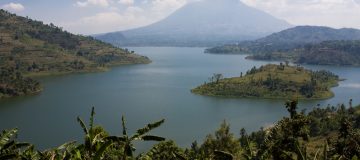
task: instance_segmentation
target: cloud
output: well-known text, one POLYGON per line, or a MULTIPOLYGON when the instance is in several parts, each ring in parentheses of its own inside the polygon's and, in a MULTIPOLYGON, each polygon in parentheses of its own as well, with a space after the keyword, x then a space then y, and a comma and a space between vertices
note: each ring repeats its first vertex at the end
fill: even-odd
POLYGON ((133 5, 134 4, 134 0, 120 0, 119 2, 120 4, 129 5, 133 5))
MULTIPOLYGON (((59 23, 66 29, 74 33, 89 34, 102 33, 114 31, 119 31, 144 26, 155 22, 160 20, 164 18, 180 7, 187 3, 188 0, 143 0, 139 3, 135 5, 134 0, 107 0, 108 6, 103 5, 104 9, 99 12, 92 15, 87 16, 71 22, 65 22, 59 23)), ((95 1, 88 0, 84 2, 77 1, 77 6, 87 9, 86 6, 92 5, 96 5, 95 1)))
POLYGON ((143 9, 138 7, 130 6, 125 9, 123 13, 120 13, 116 11, 111 11, 98 13, 92 16, 84 17, 74 22, 60 24, 71 31, 76 33, 87 34, 104 33, 112 31, 117 31, 132 28, 135 26, 139 26, 146 25, 152 22, 145 16, 143 9))
POLYGON ((360 15, 360 6, 359 4, 360 0, 296 0, 241 0, 246 4, 267 12, 279 18, 284 19, 293 24, 298 25, 315 25, 328 26, 337 28, 346 27, 360 28, 360 23, 359 19, 360 15))
POLYGON ((21 4, 19 3, 8 3, 10 4, 6 4, 2 6, 2 8, 8 10, 18 12, 22 11, 26 8, 21 4))
POLYGON ((110 3, 109 0, 88 0, 84 1, 77 1, 75 5, 79 7, 86 7, 91 5, 104 7, 108 7, 110 3))

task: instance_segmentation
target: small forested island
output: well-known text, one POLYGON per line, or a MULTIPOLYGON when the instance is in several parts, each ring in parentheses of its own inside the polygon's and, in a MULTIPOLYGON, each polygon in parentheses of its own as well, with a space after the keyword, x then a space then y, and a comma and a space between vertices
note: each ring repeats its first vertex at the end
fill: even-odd
POLYGON ((214 74, 214 76, 210 78, 210 82, 206 83, 191 90, 193 93, 203 95, 211 96, 234 97, 250 97, 263 98, 286 99, 325 99, 330 98, 334 95, 331 91, 331 87, 337 86, 340 79, 336 74, 324 70, 318 71, 311 71, 299 66, 290 66, 287 62, 286 64, 280 63, 280 65, 270 64, 258 68, 254 67, 243 76, 242 73, 239 77, 227 78, 223 78, 221 74, 214 74))
POLYGON ((1 74, 1 93, 7 97, 26 94, 39 91, 33 87, 33 83, 37 83, 36 81, 28 78, 19 78, 22 77, 31 77, 36 76, 64 74, 82 72, 105 71, 109 67, 114 65, 129 64, 143 64, 152 62, 147 57, 135 54, 134 51, 130 51, 126 49, 119 48, 95 39, 89 36, 76 35, 72 34, 53 24, 45 24, 40 21, 33 20, 27 17, 21 17, 0 9, 0 62, 1 72, 10 72, 17 77, 16 82, 11 80, 7 74, 1 74), (9 89, 17 93, 8 93, 9 89))

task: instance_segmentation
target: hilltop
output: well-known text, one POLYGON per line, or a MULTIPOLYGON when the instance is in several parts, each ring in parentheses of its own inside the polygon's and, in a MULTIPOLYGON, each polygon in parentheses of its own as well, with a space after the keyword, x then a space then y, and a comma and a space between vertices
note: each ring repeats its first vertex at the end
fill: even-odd
POLYGON ((288 99, 324 99, 331 98, 333 95, 330 88, 337 85, 339 80, 339 76, 327 71, 313 71, 302 68, 303 67, 285 65, 281 63, 280 65, 269 64, 258 68, 255 67, 248 71, 244 76, 240 74, 240 77, 226 78, 223 79, 221 75, 217 74, 212 77, 210 82, 204 84, 193 89, 192 92, 198 94, 212 96, 235 97, 248 97, 265 98, 288 99))
POLYGON ((285 52, 276 52, 263 54, 259 54, 251 55, 247 57, 248 59, 261 60, 278 60, 276 61, 282 60, 289 61, 300 64, 326 65, 331 65, 354 66, 360 66, 360 40, 356 40, 352 41, 325 41, 318 44, 308 44, 303 47, 294 49, 293 51, 287 53, 285 52))
MULTIPOLYGON (((0 77, 1 80, 0 85, 3 88, 9 88, 25 87, 20 85, 31 81, 23 81, 22 76, 33 76, 42 75, 61 74, 79 72, 99 71, 106 70, 108 66, 124 64, 132 64, 149 63, 150 61, 147 57, 141 56, 125 49, 118 48, 90 37, 72 34, 52 24, 47 25, 40 21, 36 21, 29 18, 15 15, 4 10, 0 10, 0 62, 1 72, 6 72, 11 71, 11 74, 18 75, 18 79, 20 83, 12 83, 4 80, 4 77, 0 77)), ((28 85, 28 91, 23 93, 37 92, 39 90, 35 88, 33 92, 28 85)), ((0 94, 5 92, 4 89, 0 89, 0 94)), ((6 74, 1 74, 1 76, 6 76, 6 74)))
POLYGON ((104 34, 95 37, 99 39, 114 44, 122 46, 211 46, 236 42, 240 40, 252 40, 291 27, 291 25, 285 21, 276 18, 264 12, 248 6, 240 1, 238 0, 203 0, 189 3, 176 11, 166 18, 160 21, 150 25, 134 29, 123 31, 104 34))
POLYGON ((271 34, 271 35, 253 41, 249 41, 241 42, 237 44, 230 44, 207 49, 206 52, 211 53, 241 53, 262 54, 266 54, 280 52, 288 52, 292 51, 297 48, 301 48, 309 44, 317 44, 325 41, 346 40, 360 40, 360 30, 349 28, 336 29, 328 27, 316 26, 298 26, 288 29, 284 30, 280 32, 271 34))

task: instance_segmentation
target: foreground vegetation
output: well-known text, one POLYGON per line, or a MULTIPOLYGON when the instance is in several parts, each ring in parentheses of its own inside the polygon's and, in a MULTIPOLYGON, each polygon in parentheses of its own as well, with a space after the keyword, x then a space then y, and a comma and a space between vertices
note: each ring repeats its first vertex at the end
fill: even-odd
POLYGON ((78 121, 84 133, 84 139, 83 143, 69 142, 58 147, 38 152, 32 144, 19 142, 16 139, 18 129, 5 130, 0 134, 0 159, 27 159, 31 160, 50 159, 113 159, 128 160, 132 159, 145 160, 193 160, 197 159, 220 160, 245 159, 252 160, 274 159, 281 160, 302 159, 300 160, 312 159, 316 160, 343 159, 352 159, 356 160, 360 155, 360 106, 356 107, 352 106, 351 99, 347 110, 344 105, 333 107, 316 108, 307 114, 303 111, 297 112, 297 101, 288 101, 285 106, 289 113, 289 116, 282 119, 269 128, 261 128, 259 131, 248 134, 245 129, 241 129, 239 137, 230 132, 230 125, 224 121, 216 132, 207 136, 201 145, 195 141, 190 148, 185 149, 178 147, 174 141, 147 134, 152 130, 160 126, 165 121, 163 120, 146 125, 144 128, 137 130, 135 134, 129 135, 127 131, 125 117, 122 118, 122 127, 123 133, 119 136, 111 136, 100 126, 94 124, 94 117, 95 113, 93 107, 90 118, 89 125, 87 127, 82 119, 78 117, 78 121), (160 143, 156 144, 148 151, 138 155, 134 155, 135 148, 133 142, 138 140, 143 141, 160 141, 160 143))
MULTIPOLYGON (((29 18, 15 15, 0 9, 0 67, 4 70, 12 70, 24 76, 50 75, 57 74, 62 74, 78 72, 102 71, 113 65, 148 63, 151 61, 146 57, 142 56, 136 54, 132 51, 115 47, 109 44, 93 39, 95 38, 78 35, 75 35, 63 30, 63 29, 52 24, 44 24, 40 21, 36 21, 29 18)), ((9 83, 2 81, 0 85, 13 86, 18 85, 18 83, 9 83)), ((14 88, 22 88, 20 85, 14 88)), ((7 94, 10 96, 19 94, 7 94)), ((28 92, 22 92, 26 94, 28 92)))
POLYGON ((281 64, 279 65, 270 64, 257 68, 255 67, 248 71, 245 75, 241 74, 239 77, 227 78, 224 79, 221 74, 216 74, 211 78, 209 82, 193 89, 191 92, 202 95, 231 97, 246 97, 267 98, 290 99, 288 98, 305 99, 322 99, 331 98, 333 95, 330 88, 337 85, 339 80, 338 76, 328 71, 310 71, 298 66, 291 66, 288 64, 281 64))

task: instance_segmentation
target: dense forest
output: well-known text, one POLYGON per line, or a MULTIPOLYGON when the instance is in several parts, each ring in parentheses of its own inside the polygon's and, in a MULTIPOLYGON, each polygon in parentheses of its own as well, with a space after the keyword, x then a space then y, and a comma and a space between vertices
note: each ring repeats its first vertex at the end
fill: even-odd
POLYGON ((232 97, 244 97, 267 98, 275 98, 286 99, 290 98, 303 99, 322 99, 331 98, 333 95, 330 88, 337 85, 338 81, 340 80, 338 76, 328 71, 323 70, 319 71, 311 71, 299 66, 292 66, 287 63, 280 63, 280 65, 269 64, 258 68, 254 67, 245 74, 241 73, 239 77, 227 78, 223 78, 221 74, 215 74, 210 78, 210 82, 206 82, 202 85, 193 89, 191 92, 202 95, 232 97))
POLYGON ((283 118, 268 128, 262 128, 258 131, 254 132, 248 134, 244 128, 239 130, 238 136, 230 132, 230 126, 225 120, 221 125, 219 129, 213 134, 206 136, 202 143, 195 142, 188 148, 180 148, 173 140, 167 140, 163 137, 156 136, 148 134, 150 131, 162 125, 166 120, 162 120, 146 125, 145 127, 138 130, 133 134, 129 134, 126 125, 125 117, 122 117, 122 133, 118 136, 111 136, 101 125, 96 125, 94 120, 95 112, 93 107, 88 127, 82 119, 78 117, 78 121, 84 133, 84 140, 82 143, 70 142, 64 144, 56 148, 49 149, 44 151, 37 151, 34 145, 17 141, 16 136, 19 129, 4 130, 0 135, 0 159, 17 159, 28 160, 55 159, 112 159, 129 160, 133 159, 144 160, 194 160, 198 159, 219 160, 231 160, 236 159, 259 160, 271 159, 282 160, 289 160, 296 159, 301 160, 312 159, 316 160, 343 159, 351 159, 356 160, 360 155, 360 106, 356 107, 352 107, 352 100, 350 100, 348 109, 343 105, 336 106, 318 107, 309 112, 297 110, 297 101, 288 101, 285 106, 289 113, 289 116, 283 118), (159 141, 149 151, 136 155, 134 153, 136 149, 134 146, 134 141, 159 141))
MULTIPOLYGON (((99 71, 106 70, 107 66, 126 64, 149 63, 150 61, 147 57, 141 56, 136 54, 132 51, 125 49, 118 48, 90 37, 72 34, 52 24, 45 24, 40 21, 36 21, 26 17, 21 17, 0 9, 0 67, 10 70, 15 70, 16 73, 26 76, 47 75, 80 72, 99 71)), ((5 81, 2 81, 2 85, 13 86, 19 83, 9 84, 5 81)), ((17 86, 14 88, 22 88, 22 86, 17 86)), ((17 94, 9 94, 12 95, 19 95, 17 94)))
POLYGON ((40 83, 30 78, 24 78, 20 72, 15 70, 15 69, 4 68, 0 68, 0 98, 17 96, 36 93, 41 91, 41 88, 40 83))

